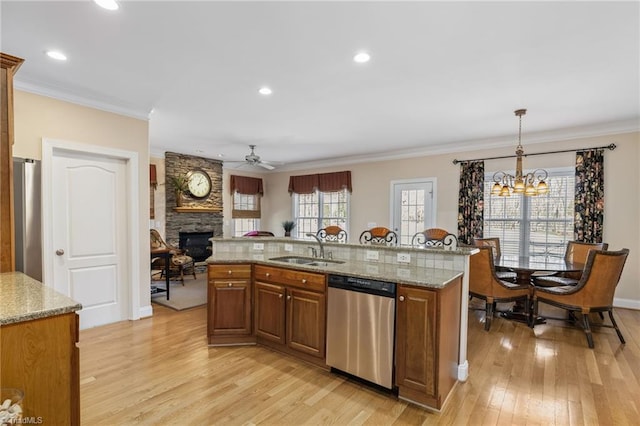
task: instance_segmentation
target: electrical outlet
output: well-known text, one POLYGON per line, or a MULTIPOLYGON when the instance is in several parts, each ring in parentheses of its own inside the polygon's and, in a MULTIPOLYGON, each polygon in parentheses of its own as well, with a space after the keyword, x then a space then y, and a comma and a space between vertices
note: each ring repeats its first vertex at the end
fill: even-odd
POLYGON ((379 255, 378 251, 368 250, 366 252, 366 260, 377 260, 379 259, 379 255))
POLYGON ((264 243, 254 243, 253 246, 253 250, 264 250, 264 243))
POLYGON ((284 250, 287 252, 292 252, 293 250, 293 245, 288 243, 285 243, 284 246, 284 250))
POLYGON ((410 263, 411 259, 411 255, 408 253, 397 253, 397 262, 400 263, 410 263))

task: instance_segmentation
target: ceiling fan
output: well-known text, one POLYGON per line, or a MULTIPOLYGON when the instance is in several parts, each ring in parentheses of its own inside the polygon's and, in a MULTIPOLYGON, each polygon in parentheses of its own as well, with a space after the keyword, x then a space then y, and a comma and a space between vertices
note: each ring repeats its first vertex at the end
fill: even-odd
POLYGON ((268 170, 272 170, 276 168, 268 162, 262 161, 260 156, 255 153, 255 149, 256 145, 248 145, 251 150, 250 154, 245 156, 245 162, 238 162, 243 164, 247 164, 251 166, 255 166, 264 168, 268 170))

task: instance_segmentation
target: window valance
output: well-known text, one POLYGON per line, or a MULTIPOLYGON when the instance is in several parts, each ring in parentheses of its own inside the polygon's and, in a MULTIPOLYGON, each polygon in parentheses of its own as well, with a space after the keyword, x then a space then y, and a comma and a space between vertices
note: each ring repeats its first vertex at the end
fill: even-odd
POLYGON ((325 173, 308 175, 290 176, 289 189, 288 187, 289 193, 308 194, 312 193, 318 190, 322 192, 337 192, 346 189, 350 192, 352 192, 351 176, 351 171, 339 171, 341 172, 325 173))
POLYGON ((236 192, 240 194, 251 195, 263 195, 263 183, 261 178, 256 178, 243 176, 231 175, 230 178, 230 189, 232 194, 236 192))
POLYGON ((150 185, 151 185, 155 188, 157 185, 157 174, 156 165, 154 164, 150 164, 150 185))

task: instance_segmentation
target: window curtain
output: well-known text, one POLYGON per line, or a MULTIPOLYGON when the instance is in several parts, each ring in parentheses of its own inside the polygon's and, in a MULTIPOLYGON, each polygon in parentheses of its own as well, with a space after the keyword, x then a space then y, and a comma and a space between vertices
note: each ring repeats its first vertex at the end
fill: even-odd
POLYGON ((484 161, 471 162, 461 163, 460 174, 459 197, 458 228, 458 238, 461 243, 471 245, 474 237, 480 238, 483 234, 483 215, 484 193, 484 161))
POLYGON ((263 183, 261 178, 257 178, 242 176, 230 175, 230 190, 233 196, 233 201, 232 218, 250 218, 257 219, 261 217, 261 213, 260 198, 263 194, 263 183), (252 196, 253 199, 251 203, 246 203, 246 197, 241 196, 252 196))
POLYGON ((589 243, 601 243, 603 234, 604 196, 604 150, 600 149, 576 151, 575 188, 575 201, 574 240, 589 243))
POLYGON ((351 171, 342 171, 340 172, 327 173, 308 175, 290 176, 289 187, 288 189, 289 193, 305 194, 309 194, 318 190, 322 192, 337 192, 346 189, 350 192, 352 192, 351 176, 351 171))
POLYGON ((243 176, 231 175, 230 178, 230 189, 232 194, 236 192, 247 195, 263 195, 263 183, 261 178, 256 178, 243 176))
POLYGON ((153 219, 155 218, 155 190, 157 187, 157 172, 155 164, 150 164, 150 218, 153 219))

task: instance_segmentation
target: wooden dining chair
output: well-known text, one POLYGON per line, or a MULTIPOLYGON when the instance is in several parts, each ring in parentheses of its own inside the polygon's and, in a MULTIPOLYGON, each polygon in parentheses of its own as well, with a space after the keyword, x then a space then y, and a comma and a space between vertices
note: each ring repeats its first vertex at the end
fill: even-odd
POLYGON ((376 227, 363 231, 360 236, 359 239, 360 244, 369 245, 376 245, 397 246, 398 242, 397 234, 393 231, 385 227, 376 227))
POLYGON ((325 242, 347 243, 347 232, 340 227, 336 225, 331 225, 317 231, 317 237, 321 239, 324 243, 325 242))
POLYGON ((540 287, 534 287, 533 296, 533 316, 537 317, 539 301, 548 304, 567 310, 571 313, 571 318, 576 319, 575 313, 580 313, 582 317, 582 325, 576 320, 576 324, 582 327, 585 332, 589 348, 594 348, 593 339, 589 319, 589 312, 608 312, 612 325, 600 325, 606 327, 614 328, 621 343, 626 343, 613 316, 613 300, 616 287, 620 279, 629 252, 626 248, 619 251, 589 250, 583 274, 576 286, 540 287))
POLYGON ((485 300, 485 330, 489 331, 496 304, 497 303, 516 301, 525 301, 525 313, 527 317, 527 322, 531 323, 530 308, 530 294, 531 290, 530 286, 517 284, 499 279, 495 272, 494 257, 491 247, 478 247, 479 252, 470 256, 469 289, 470 296, 479 298, 485 300))
MULTIPOLYGON (((585 264, 590 250, 608 250, 608 243, 589 243, 574 241, 568 241, 564 257, 567 262, 585 264)), ((533 276, 534 285, 544 287, 553 287, 561 285, 577 285, 584 271, 575 271, 573 272, 561 272, 550 275, 538 276, 533 276)))
POLYGON ((433 247, 453 250, 457 249, 458 244, 458 240, 456 236, 443 229, 437 228, 430 228, 413 235, 411 245, 415 248, 422 248, 433 247))
MULTIPOLYGON (((486 238, 472 238, 472 244, 476 247, 490 247, 493 253, 494 259, 500 258, 501 254, 500 239, 497 237, 488 237, 486 238)), ((511 282, 515 282, 518 275, 514 272, 509 270, 503 270, 499 268, 496 268, 496 274, 500 279, 511 282)))

